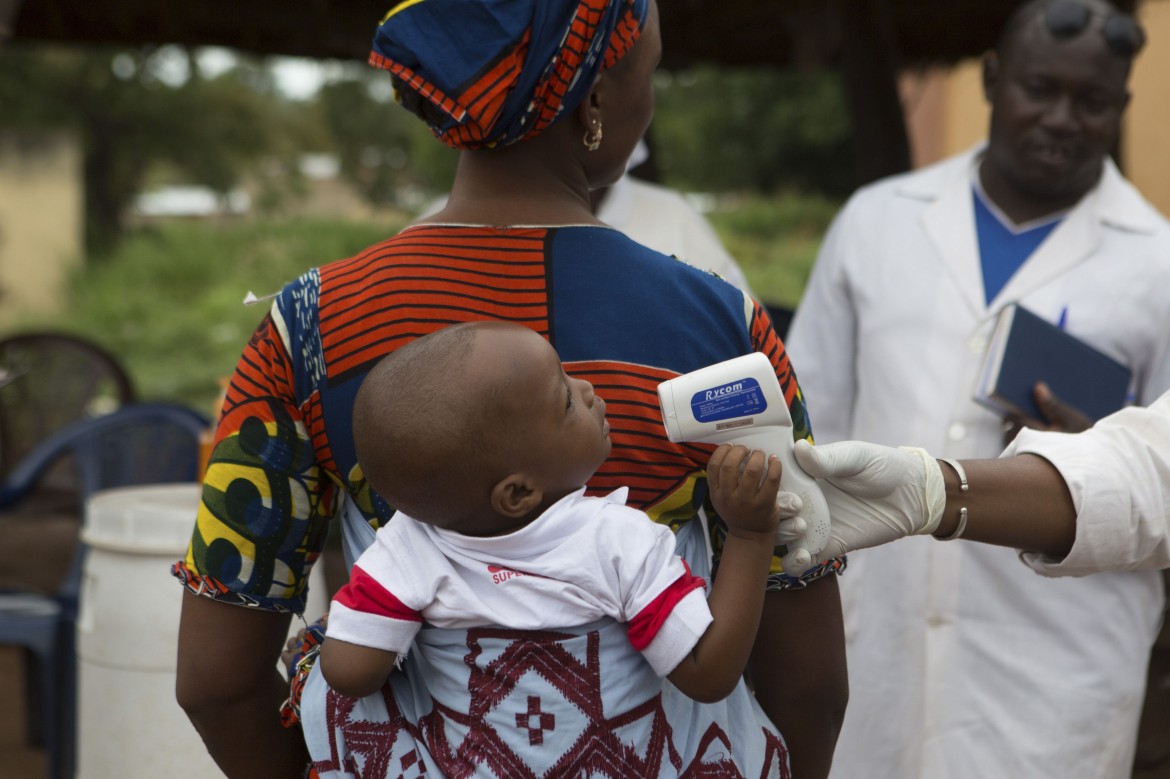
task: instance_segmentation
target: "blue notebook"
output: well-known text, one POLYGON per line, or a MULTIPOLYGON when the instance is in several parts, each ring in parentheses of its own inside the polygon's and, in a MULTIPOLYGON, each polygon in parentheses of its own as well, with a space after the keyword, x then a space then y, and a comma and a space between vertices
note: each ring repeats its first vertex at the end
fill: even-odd
POLYGON ((1115 359, 1019 305, 1012 304, 1000 311, 988 350, 974 400, 998 413, 1020 413, 1038 420, 1044 420, 1033 399, 1033 388, 1038 381, 1045 381, 1057 397, 1079 409, 1095 421, 1123 407, 1128 397, 1132 376, 1130 369, 1115 359))

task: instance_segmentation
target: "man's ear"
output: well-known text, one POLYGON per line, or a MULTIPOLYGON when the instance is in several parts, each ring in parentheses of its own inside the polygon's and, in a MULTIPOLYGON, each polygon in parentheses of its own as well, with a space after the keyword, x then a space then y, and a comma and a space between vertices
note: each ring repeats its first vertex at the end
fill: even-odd
POLYGON ((543 499, 543 493, 540 487, 523 473, 513 473, 500 480, 492 489, 490 497, 491 506, 499 515, 518 519, 525 516, 538 507, 543 499))
POLYGON ((999 55, 994 51, 990 51, 984 57, 982 61, 982 83, 985 100, 989 103, 993 102, 992 95, 999 78, 1001 69, 999 55))

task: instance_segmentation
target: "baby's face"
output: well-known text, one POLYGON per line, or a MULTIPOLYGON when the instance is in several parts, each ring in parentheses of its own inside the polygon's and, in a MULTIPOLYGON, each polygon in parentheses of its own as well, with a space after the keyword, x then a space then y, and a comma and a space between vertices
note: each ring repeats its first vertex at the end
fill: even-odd
POLYGON ((511 427, 514 437, 511 448, 520 455, 520 467, 539 481, 545 494, 573 491, 584 485, 610 454, 609 425, 605 417, 605 402, 595 394, 591 383, 567 375, 554 349, 543 337, 531 330, 516 328, 496 333, 483 346, 495 353, 484 357, 509 364, 513 372, 504 401, 519 423, 511 427))

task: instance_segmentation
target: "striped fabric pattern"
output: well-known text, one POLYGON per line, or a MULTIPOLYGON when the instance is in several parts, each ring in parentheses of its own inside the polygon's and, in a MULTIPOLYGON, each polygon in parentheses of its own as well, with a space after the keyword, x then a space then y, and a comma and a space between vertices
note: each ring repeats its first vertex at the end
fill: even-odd
POLYGON ((422 226, 407 231, 391 246, 384 244, 349 260, 331 265, 324 283, 319 323, 333 381, 342 381, 374 360, 412 339, 454 323, 482 319, 500 319, 519 322, 547 336, 548 315, 544 260, 545 229, 517 230, 506 236, 485 228, 469 228, 453 239, 444 228, 422 226))

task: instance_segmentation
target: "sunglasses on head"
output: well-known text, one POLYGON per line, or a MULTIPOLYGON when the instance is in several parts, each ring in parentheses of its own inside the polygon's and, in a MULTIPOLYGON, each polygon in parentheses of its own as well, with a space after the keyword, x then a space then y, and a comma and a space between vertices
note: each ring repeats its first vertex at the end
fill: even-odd
MULTIPOLYGON (((1088 26, 1095 15, 1092 9, 1074 0, 1055 0, 1046 6, 1044 20, 1049 33, 1058 39, 1072 38, 1082 33, 1088 26)), ((1134 57, 1145 44, 1145 34, 1134 18, 1129 15, 1118 12, 1107 15, 1102 31, 1107 44, 1115 54, 1128 58, 1134 57)))

